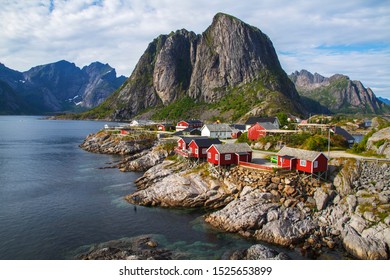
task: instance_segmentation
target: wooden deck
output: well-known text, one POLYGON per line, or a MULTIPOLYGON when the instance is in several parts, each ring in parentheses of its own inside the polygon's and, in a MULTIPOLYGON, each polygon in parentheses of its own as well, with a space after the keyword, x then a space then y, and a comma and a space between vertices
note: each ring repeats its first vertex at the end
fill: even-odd
POLYGON ((183 150, 176 148, 175 149, 175 153, 184 157, 188 158, 195 157, 195 155, 188 150, 183 150))

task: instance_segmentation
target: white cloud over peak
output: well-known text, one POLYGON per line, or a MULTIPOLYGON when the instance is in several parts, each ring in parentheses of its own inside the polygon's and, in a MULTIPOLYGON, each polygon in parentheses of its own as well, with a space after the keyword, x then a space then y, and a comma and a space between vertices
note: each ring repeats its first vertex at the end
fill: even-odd
POLYGON ((56 0, 48 1, 38 0, 20 1, 2 0, 2 8, 0 12, 0 62, 11 68, 22 71, 26 70, 33 66, 54 62, 63 59, 74 62, 80 67, 95 61, 108 63, 115 68, 119 74, 130 75, 137 62, 149 43, 160 34, 167 34, 173 31, 184 28, 199 33, 203 32, 211 23, 213 16, 218 12, 223 12, 233 15, 250 24, 259 28, 271 38, 283 67, 288 74, 295 70, 305 69, 325 75, 340 73, 347 75, 352 79, 361 80, 365 86, 373 88, 377 95, 390 98, 390 33, 387 28, 390 24, 390 6, 387 1, 344 0, 310 1, 299 0, 295 1, 275 0, 256 1, 206 0, 193 1, 189 0, 99 0, 56 0))

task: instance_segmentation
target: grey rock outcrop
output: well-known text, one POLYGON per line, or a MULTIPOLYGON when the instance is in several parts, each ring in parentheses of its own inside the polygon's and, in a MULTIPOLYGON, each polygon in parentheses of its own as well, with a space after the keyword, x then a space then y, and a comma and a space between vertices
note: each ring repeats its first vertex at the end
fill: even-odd
POLYGON ((154 239, 153 235, 144 235, 131 238, 125 238, 110 241, 91 246, 87 252, 77 255, 74 259, 85 260, 170 260, 175 258, 176 254, 173 252, 165 248, 161 248, 154 239))
POLYGON ((135 181, 138 188, 133 194, 126 196, 126 200, 132 203, 148 206, 153 206, 185 208, 199 207, 210 208, 218 208, 225 205, 233 199, 224 189, 220 187, 220 182, 212 179, 203 178, 196 172, 192 172, 183 167, 183 163, 179 163, 167 160, 162 163, 151 168, 141 177, 135 181))
POLYGON ((321 211, 316 213, 314 218, 317 220, 324 233, 331 238, 339 240, 345 249, 353 256, 360 259, 388 259, 390 256, 389 252, 390 238, 390 226, 386 222, 389 215, 390 183, 390 169, 387 164, 383 163, 364 162, 353 160, 346 160, 342 161, 333 161, 332 164, 337 163, 343 166, 334 180, 337 194, 341 197, 338 201, 332 200, 334 202, 321 211))
POLYGON ((133 171, 145 171, 158 164, 159 164, 164 161, 164 160, 169 154, 167 151, 158 146, 156 147, 146 153, 135 159, 127 159, 120 164, 119 167, 121 171, 126 171, 124 172, 133 171))
POLYGON ((156 138, 151 133, 150 138, 143 139, 139 139, 127 140, 120 135, 112 134, 103 131, 95 134, 89 134, 80 146, 83 149, 90 152, 108 154, 115 154, 126 155, 138 153, 151 148, 155 143, 156 138))
POLYGON ((241 258, 239 259, 250 260, 289 260, 290 258, 289 256, 284 253, 277 252, 276 250, 272 249, 260 244, 257 244, 252 246, 243 252, 241 254, 241 258))
POLYGON ((390 127, 388 127, 380 130, 374 133, 368 140, 366 145, 366 149, 368 150, 372 150, 378 154, 384 155, 387 157, 385 158, 390 158, 390 127))
POLYGON ((206 216, 205 220, 214 226, 229 232, 236 232, 248 237, 253 237, 259 240, 284 246, 289 246, 303 240, 308 233, 315 228, 315 223, 308 218, 306 213, 296 208, 290 208, 282 206, 275 202, 276 197, 270 193, 265 193, 256 189, 250 192, 241 193, 240 197, 230 203, 224 208, 206 216))

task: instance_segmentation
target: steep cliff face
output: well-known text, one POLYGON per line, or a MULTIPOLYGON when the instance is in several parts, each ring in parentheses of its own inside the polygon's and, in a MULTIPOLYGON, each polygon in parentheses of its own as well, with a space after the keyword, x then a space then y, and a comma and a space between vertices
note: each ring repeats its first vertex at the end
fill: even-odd
POLYGON ((378 114, 386 112, 390 112, 390 107, 385 104, 378 99, 370 88, 365 88, 360 81, 352 81, 347 76, 338 74, 334 75, 329 78, 324 77, 316 73, 314 75, 306 70, 301 70, 300 72, 296 71, 290 75, 290 79, 294 82, 299 93, 304 96, 318 102, 323 106, 328 108, 333 113, 354 113, 358 112, 363 113, 373 113, 378 114))
POLYGON ((237 90, 241 92, 250 91, 252 95, 247 98, 255 98, 248 111, 260 104, 272 95, 277 96, 277 100, 285 99, 292 111, 300 113, 305 111, 299 103, 299 96, 290 80, 281 67, 270 39, 258 29, 247 24, 234 17, 224 14, 217 14, 209 28, 201 36, 186 30, 180 30, 167 35, 161 35, 150 44, 136 66, 131 76, 120 90, 108 99, 102 107, 109 108, 106 112, 112 114, 110 118, 119 119, 129 119, 141 111, 152 107, 168 105, 184 97, 190 97, 194 102, 209 104, 218 102, 224 97, 237 90))
POLYGON ((268 82, 264 77, 267 71, 273 72, 277 78, 283 79, 283 72, 272 44, 269 38, 258 29, 247 24, 231 16, 223 14, 217 14, 214 18, 212 25, 205 31, 201 37, 197 51, 194 69, 192 74, 189 95, 194 98, 203 100, 207 102, 214 102, 219 100, 226 91, 227 87, 251 82, 257 79, 263 78, 265 85, 273 90, 283 90, 287 97, 292 97, 296 94, 293 88, 287 88, 282 85, 280 80, 273 83, 268 82))
POLYGON ((103 64, 99 62, 94 62, 89 65, 82 68, 82 72, 86 74, 87 78, 87 82, 81 89, 81 101, 80 105, 89 108, 93 108, 101 103, 111 94, 122 85, 126 81, 126 77, 122 76, 118 77, 114 68, 107 64, 103 64))

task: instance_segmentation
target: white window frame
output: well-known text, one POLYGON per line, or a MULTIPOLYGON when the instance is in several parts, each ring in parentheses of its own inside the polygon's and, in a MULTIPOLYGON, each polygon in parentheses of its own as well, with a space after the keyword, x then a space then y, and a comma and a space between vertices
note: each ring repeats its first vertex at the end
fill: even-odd
POLYGON ((219 154, 215 154, 215 160, 219 160, 219 154))
POLYGON ((300 162, 300 166, 305 167, 307 166, 307 160, 302 160, 301 158, 300 162))
POLYGON ((225 160, 231 160, 232 159, 231 154, 225 154, 225 160))
POLYGON ((212 156, 210 151, 209 153, 208 151, 207 155, 208 159, 211 159, 212 156))
POLYGON ((318 168, 318 161, 314 161, 313 164, 313 168, 318 168))
POLYGON ((195 154, 198 154, 199 152, 198 148, 195 149, 195 154))
POLYGON ((203 148, 202 150, 202 154, 206 154, 207 152, 207 148, 203 148))

